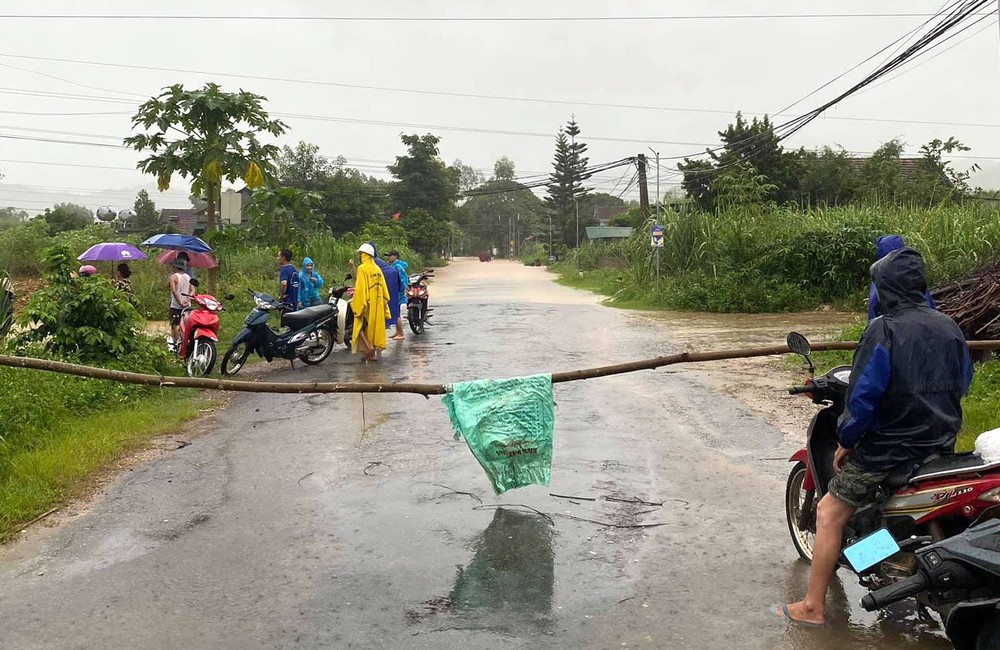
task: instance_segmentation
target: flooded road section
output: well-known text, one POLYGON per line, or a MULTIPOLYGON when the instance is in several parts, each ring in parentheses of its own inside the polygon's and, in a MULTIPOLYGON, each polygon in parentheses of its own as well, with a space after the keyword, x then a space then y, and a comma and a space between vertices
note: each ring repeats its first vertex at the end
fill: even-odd
MULTIPOLYGON (((767 612, 769 605, 801 596, 808 573, 790 544, 782 510, 787 457, 803 437, 785 433, 710 381, 706 368, 679 367, 558 385, 552 483, 496 495, 464 442, 454 440, 441 401, 413 395, 238 396, 227 409, 203 421, 189 446, 129 471, 107 489, 87 514, 30 533, 0 556, 1 646, 15 648, 829 648, 946 648, 934 627, 906 608, 872 616, 855 606, 862 592, 845 572, 834 582, 826 630, 790 629, 767 612)), ((275 372, 278 380, 376 380, 440 382, 576 369, 669 353, 690 344, 670 317, 610 310, 589 294, 555 285, 546 271, 503 262, 458 261, 439 272, 430 292, 435 315, 425 335, 392 344, 380 363, 366 366, 340 350, 321 366, 275 372)), ((696 348, 724 347, 721 335, 713 334, 696 348)))

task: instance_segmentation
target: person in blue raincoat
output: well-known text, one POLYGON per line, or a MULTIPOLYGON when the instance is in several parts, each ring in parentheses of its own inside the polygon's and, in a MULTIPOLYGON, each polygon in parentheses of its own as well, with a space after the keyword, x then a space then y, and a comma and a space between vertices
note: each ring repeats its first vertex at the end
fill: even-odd
POLYGON ((308 257, 304 257, 301 270, 299 274, 299 291, 298 296, 301 308, 309 307, 321 304, 322 300, 319 290, 323 287, 323 279, 315 270, 313 261, 308 257))
POLYGON ((408 284, 408 275, 407 273, 408 263, 400 259, 399 252, 395 250, 392 250, 387 253, 387 260, 393 268, 395 268, 398 274, 399 286, 399 299, 398 299, 400 314, 397 318, 396 323, 396 332, 392 339, 401 341, 405 339, 403 328, 401 313, 403 306, 407 304, 406 291, 408 284))
MULTIPOLYGON (((905 247, 905 243, 900 235, 892 234, 880 236, 876 240, 876 249, 877 261, 882 259, 895 250, 899 250, 905 247)), ((868 320, 871 321, 882 312, 879 298, 874 281, 870 285, 868 304, 868 320)), ((925 296, 929 307, 936 310, 936 306, 930 294, 929 289, 925 289, 925 296)))
POLYGON ((374 261, 382 272, 389 291, 389 318, 386 319, 385 324, 386 329, 395 326, 400 314, 399 305, 399 287, 398 282, 393 281, 397 274, 397 270, 384 260, 378 257, 376 248, 374 242, 368 242, 376 251, 374 261))

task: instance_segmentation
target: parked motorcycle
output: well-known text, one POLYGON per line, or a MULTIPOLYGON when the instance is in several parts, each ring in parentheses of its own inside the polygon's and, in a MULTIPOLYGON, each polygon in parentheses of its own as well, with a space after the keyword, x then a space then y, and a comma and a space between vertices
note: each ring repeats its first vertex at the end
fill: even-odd
POLYGON ((271 295, 250 291, 255 301, 255 307, 246 318, 244 328, 237 334, 222 361, 222 375, 234 375, 241 370, 250 354, 255 352, 269 362, 276 358, 283 358, 293 362, 298 359, 309 365, 319 364, 329 356, 337 336, 337 305, 323 304, 295 311, 286 311, 287 307, 271 295), (284 330, 276 331, 267 324, 270 312, 281 312, 280 323, 284 330))
POLYGON ((860 604, 868 611, 874 611, 911 596, 925 599, 940 609, 950 608, 945 623, 946 632, 956 650, 1000 650, 1000 544, 1000 521, 994 520, 971 527, 964 532, 915 551, 915 570, 911 576, 864 596, 860 604))
POLYGON ((410 327, 414 334, 419 334, 423 333, 431 314, 432 309, 428 306, 429 297, 427 279, 433 277, 433 271, 429 270, 409 276, 407 289, 405 294, 407 299, 407 317, 410 327))
POLYGON ((184 364, 186 373, 190 377, 204 377, 211 373, 217 357, 216 345, 218 340, 219 320, 218 314, 225 308, 214 296, 207 294, 184 294, 191 299, 189 306, 182 311, 180 322, 180 341, 174 341, 171 336, 167 338, 168 349, 177 354, 184 364))
MULTIPOLYGON (((915 553, 962 532, 979 522, 1000 517, 1000 462, 988 462, 970 452, 932 456, 922 462, 901 467, 890 475, 881 487, 875 503, 856 512, 845 529, 840 563, 854 570, 862 585, 872 590, 885 588, 914 576, 918 564, 915 553)), ((790 394, 805 394, 823 408, 814 416, 808 430, 806 447, 796 452, 789 460, 794 463, 787 481, 785 498, 787 523, 793 544, 803 561, 811 561, 813 539, 816 529, 816 505, 826 493, 829 481, 834 476, 833 459, 838 445, 837 424, 847 399, 851 367, 837 366, 819 377, 815 376, 808 339, 793 331, 787 338, 789 349, 804 357, 809 366, 810 378, 805 385, 789 389, 790 394)))
POLYGON ((351 344, 351 338, 353 330, 353 313, 350 306, 350 300, 353 295, 353 288, 346 285, 347 281, 351 280, 353 276, 347 273, 344 280, 344 284, 338 287, 331 288, 327 301, 337 312, 337 331, 335 342, 344 344, 349 348, 351 344))

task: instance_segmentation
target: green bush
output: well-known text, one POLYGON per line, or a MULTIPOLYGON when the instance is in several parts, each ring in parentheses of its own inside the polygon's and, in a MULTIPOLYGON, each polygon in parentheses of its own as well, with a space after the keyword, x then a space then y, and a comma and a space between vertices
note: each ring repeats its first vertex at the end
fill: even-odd
POLYGON ((75 262, 66 246, 60 245, 47 250, 43 276, 48 285, 33 294, 23 312, 18 315, 18 323, 24 330, 16 339, 19 345, 38 344, 46 351, 75 357, 87 361, 106 361, 142 351, 151 344, 142 333, 142 318, 122 293, 115 289, 108 278, 100 276, 78 278, 72 271, 75 262))

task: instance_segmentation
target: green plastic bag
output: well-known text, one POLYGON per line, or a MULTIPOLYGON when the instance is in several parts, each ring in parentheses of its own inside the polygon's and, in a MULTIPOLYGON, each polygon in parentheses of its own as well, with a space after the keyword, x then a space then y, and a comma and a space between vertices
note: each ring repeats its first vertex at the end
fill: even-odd
POLYGON ((546 374, 498 380, 480 380, 452 384, 443 399, 457 439, 463 436, 473 454, 484 469, 496 494, 531 484, 548 485, 550 480, 554 410, 551 375, 546 374))

